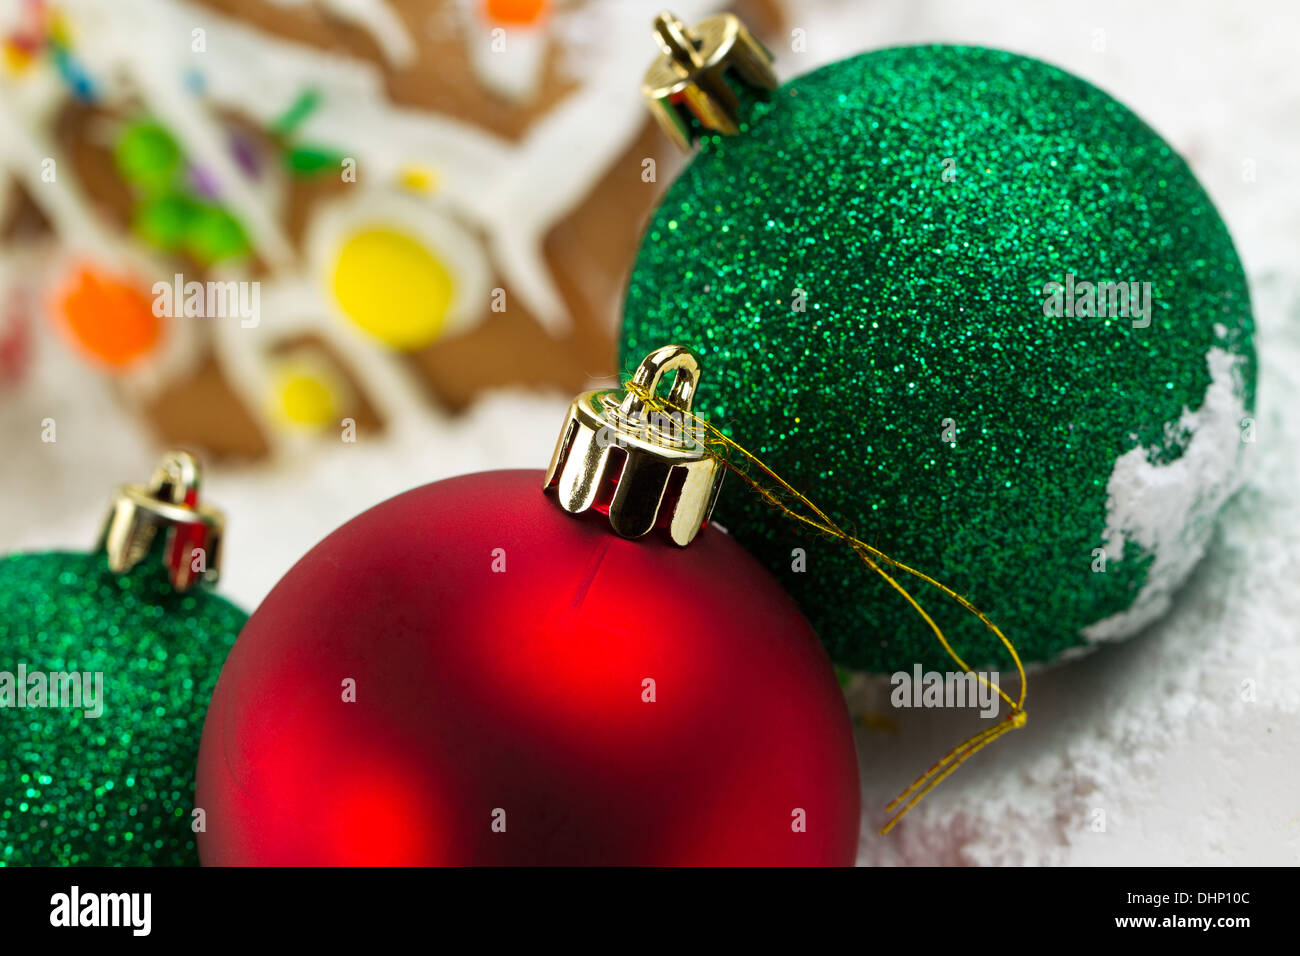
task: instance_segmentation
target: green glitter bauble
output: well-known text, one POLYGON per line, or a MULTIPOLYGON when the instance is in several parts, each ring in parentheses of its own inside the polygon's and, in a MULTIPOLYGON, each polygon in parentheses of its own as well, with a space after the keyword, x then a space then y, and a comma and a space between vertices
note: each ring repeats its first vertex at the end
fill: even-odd
MULTIPOLYGON (((740 136, 709 136, 654 215, 629 283, 622 355, 628 370, 653 348, 675 342, 698 350, 704 373, 695 406, 864 541, 948 584, 991 615, 1028 661, 1042 661, 1134 632, 1161 613, 1208 544, 1215 513, 1235 488, 1254 392, 1253 327, 1246 281, 1225 226, 1182 158, 1127 108, 1074 75, 1014 54, 970 47, 930 46, 881 50, 822 68, 751 106, 740 136), (1085 283, 1150 282, 1150 308, 1120 313, 1122 296, 1106 294, 1088 316, 1085 283), (1073 287, 1069 308, 1052 304, 1053 282, 1073 287)), ((954 666, 914 611, 838 542, 813 537, 735 484, 721 495, 715 516, 787 583, 839 663, 875 671, 954 666)), ((973 666, 1011 667, 983 626, 917 581, 904 579, 973 666)))
MULTIPOLYGON (((160 562, 145 561, 127 575, 112 575, 102 554, 48 553, 0 558, 0 809, 0 865, 198 865, 192 822, 195 766, 205 711, 225 658, 247 616, 226 600, 206 592, 175 593, 160 562), (33 703, 32 674, 102 673, 102 714, 87 718, 84 707, 15 707, 17 692, 33 703), (28 687, 15 687, 20 665, 28 674, 28 687)), ((51 691, 45 704, 57 703, 51 691)))

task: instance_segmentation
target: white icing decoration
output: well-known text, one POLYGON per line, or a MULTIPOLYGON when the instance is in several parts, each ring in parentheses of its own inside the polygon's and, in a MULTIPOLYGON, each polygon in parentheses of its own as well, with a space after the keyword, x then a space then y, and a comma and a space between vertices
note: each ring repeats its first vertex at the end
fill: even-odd
POLYGON ((540 83, 550 39, 549 16, 544 13, 538 22, 529 24, 499 23, 487 17, 481 0, 460 0, 461 18, 465 31, 470 61, 478 79, 483 86, 505 99, 517 103, 525 103, 535 95, 540 83), (503 31, 500 37, 505 49, 496 49, 497 30, 503 31))
POLYGON ((343 20, 353 23, 369 32, 389 62, 398 67, 407 66, 414 60, 416 53, 415 45, 404 23, 385 0, 271 0, 280 6, 302 6, 315 1, 343 20))

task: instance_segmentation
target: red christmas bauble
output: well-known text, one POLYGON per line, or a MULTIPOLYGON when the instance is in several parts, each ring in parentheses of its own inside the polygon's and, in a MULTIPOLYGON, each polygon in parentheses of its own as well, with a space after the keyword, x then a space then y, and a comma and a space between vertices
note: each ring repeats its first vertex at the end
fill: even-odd
POLYGON ((638 541, 619 539, 599 515, 570 516, 543 494, 541 472, 503 470, 434 483, 389 500, 339 528, 296 564, 251 617, 225 665, 206 719, 197 774, 197 805, 207 813, 199 851, 205 865, 349 864, 853 864, 859 832, 859 784, 850 721, 830 663, 809 625, 775 580, 722 530, 710 528, 684 549, 652 535, 638 541))

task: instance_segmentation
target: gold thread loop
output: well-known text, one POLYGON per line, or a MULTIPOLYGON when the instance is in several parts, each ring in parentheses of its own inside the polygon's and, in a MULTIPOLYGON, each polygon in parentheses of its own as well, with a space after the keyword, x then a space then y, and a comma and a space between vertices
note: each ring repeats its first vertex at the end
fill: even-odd
POLYGON ((995 725, 979 731, 952 749, 886 806, 886 812, 894 813, 880 832, 888 833, 914 806, 974 754, 1010 730, 1022 728, 1028 719, 1024 706, 1028 685, 1023 664, 1014 646, 993 621, 961 595, 936 579, 895 559, 844 530, 809 499, 773 471, 769 466, 706 420, 679 406, 672 406, 649 391, 637 380, 628 380, 624 386, 628 396, 634 396, 644 409, 673 412, 683 417, 683 430, 690 430, 706 452, 748 484, 766 502, 785 515, 821 533, 845 542, 866 566, 883 578, 923 619, 951 659, 963 670, 991 689, 1009 706, 1009 714, 995 725), (1012 658, 1019 680, 1019 692, 1014 700, 1000 686, 972 670, 951 645, 944 632, 914 596, 881 565, 886 565, 928 584, 978 618, 996 636, 1012 658))

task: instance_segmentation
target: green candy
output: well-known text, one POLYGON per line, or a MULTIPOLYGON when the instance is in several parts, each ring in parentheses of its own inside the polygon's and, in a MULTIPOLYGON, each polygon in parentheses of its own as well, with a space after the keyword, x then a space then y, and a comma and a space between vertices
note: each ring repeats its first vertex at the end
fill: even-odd
POLYGON ((287 110, 271 124, 271 130, 275 135, 283 137, 290 135, 313 113, 318 109, 322 99, 319 90, 312 88, 302 91, 287 110))
MULTIPOLYGON (((649 351, 668 342, 691 346, 701 354, 703 375, 695 406, 858 537, 956 589, 993 618, 1028 662, 1051 661, 1135 632, 1162 613, 1209 543, 1216 513, 1238 484, 1240 459, 1250 445, 1256 369, 1248 285, 1224 224, 1188 166, 1151 128, 1115 99, 1056 67, 1004 52, 955 45, 881 49, 799 77, 750 109, 740 136, 709 136, 653 215, 626 294, 622 358, 629 371, 649 351), (1123 281, 1134 283, 1135 299, 1103 286, 1123 281)), ((780 577, 808 614, 837 663, 874 671, 956 668, 914 610, 841 543, 814 535, 760 502, 737 482, 719 498, 716 517, 780 577)), ((1011 671, 1011 661, 983 625, 919 581, 900 579, 943 626, 969 664, 1011 671)))
POLYGON ((138 201, 134 211, 133 228, 137 235, 154 246, 165 251, 175 251, 187 240, 199 210, 198 203, 181 193, 170 192, 138 201))
POLYGON ((204 591, 173 592, 162 564, 148 560, 122 576, 111 574, 103 554, 45 553, 0 558, 0 818, 0 865, 198 865, 192 822, 195 766, 205 712, 224 660, 248 616, 225 599, 204 591), (83 707, 16 707, 18 693, 28 705, 34 701, 33 673, 102 673, 101 715, 88 718, 83 707), (23 686, 16 683, 20 666, 28 674, 23 686))
POLYGON ((200 263, 209 264, 246 255, 251 251, 251 246, 242 225, 225 209, 215 205, 197 204, 185 238, 185 250, 200 263))
POLYGON ((328 170, 338 170, 343 159, 342 154, 325 148, 308 146, 291 148, 286 155, 285 160, 288 169, 294 175, 310 177, 321 174, 328 170))
POLYGON ((164 127, 152 121, 138 121, 126 127, 115 146, 114 157, 119 172, 125 180, 147 191, 156 192, 168 189, 180 174, 185 160, 178 145, 164 127))

